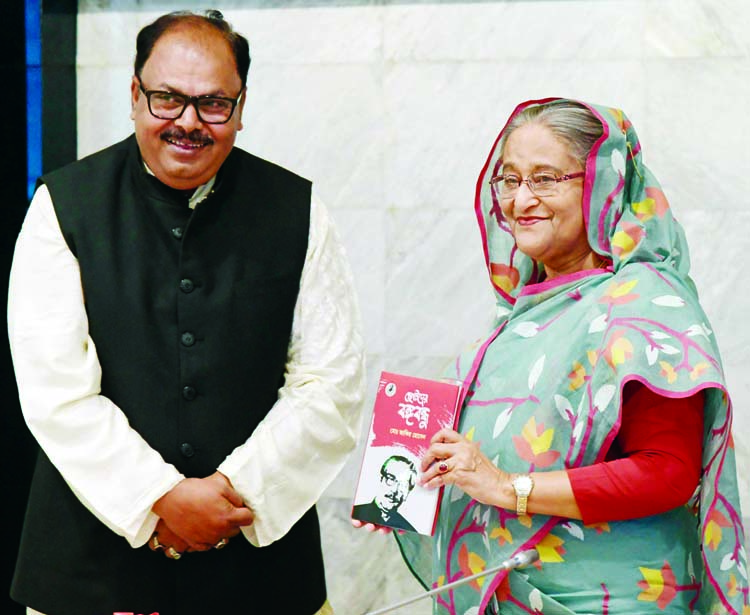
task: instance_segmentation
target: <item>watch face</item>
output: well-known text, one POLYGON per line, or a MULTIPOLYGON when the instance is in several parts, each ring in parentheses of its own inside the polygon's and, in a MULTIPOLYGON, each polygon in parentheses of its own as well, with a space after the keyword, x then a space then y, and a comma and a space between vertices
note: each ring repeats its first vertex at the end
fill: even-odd
POLYGON ((523 495, 528 495, 532 489, 533 483, 532 478, 526 475, 517 476, 513 483, 514 488, 518 494, 523 495))

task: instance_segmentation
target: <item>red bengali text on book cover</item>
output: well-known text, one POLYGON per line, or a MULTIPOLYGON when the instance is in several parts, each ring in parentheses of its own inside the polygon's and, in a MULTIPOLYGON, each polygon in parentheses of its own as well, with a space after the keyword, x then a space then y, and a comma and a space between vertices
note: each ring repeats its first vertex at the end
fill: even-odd
POLYGON ((420 472, 420 462, 427 450, 432 436, 442 428, 454 426, 461 387, 458 383, 417 378, 383 371, 381 375, 375 400, 368 441, 365 450, 352 509, 352 518, 379 525, 416 532, 427 535, 433 535, 442 488, 429 490, 417 485, 420 472))

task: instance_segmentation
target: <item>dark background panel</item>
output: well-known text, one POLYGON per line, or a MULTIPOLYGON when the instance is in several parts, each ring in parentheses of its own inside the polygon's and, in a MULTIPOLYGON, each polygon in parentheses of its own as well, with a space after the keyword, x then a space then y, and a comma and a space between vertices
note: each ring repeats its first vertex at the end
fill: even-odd
MULTIPOLYGON (((76 45, 77 0, 42 0, 41 37, 42 78, 43 84, 42 117, 42 151, 43 171, 47 172, 60 167, 76 159, 77 151, 76 45)), ((101 121, 101 118, 92 118, 92 121, 101 121)))
MULTIPOLYGON (((14 102, 26 100, 27 104, 8 107, 4 118, 5 152, 0 166, 4 198, 3 223, 0 227, 0 308, 4 314, 7 303, 8 281, 15 241, 28 205, 29 189, 39 173, 56 168, 76 158, 76 100, 75 55, 77 2, 73 0, 16 0, 3 5, 4 36, 0 38, 0 66, 2 83, 14 102), (28 42, 26 36, 28 24, 30 37, 28 42)), ((4 330, 0 335, 0 397, 2 404, 0 415, 0 452, 5 480, 3 484, 3 511, 4 537, 0 583, 0 607, 5 615, 25 615, 25 607, 10 600, 9 591, 37 448, 22 418, 11 360, 7 335, 4 330)))
MULTIPOLYGON (((34 453, 34 445, 21 416, 10 356, 7 334, 4 329, 0 335, 0 397, 2 404, 0 415, 0 426, 2 470, 6 479, 3 483, 3 524, 5 528, 2 552, 2 577, 0 581, 0 602, 4 614, 20 615, 26 611, 9 599, 9 589, 26 501, 34 453)), ((18 104, 6 109, 4 120, 5 150, 0 168, 4 196, 3 209, 3 223, 0 227, 0 308, 4 314, 7 301, 8 276, 14 244, 27 204, 27 167, 26 106, 18 104), (12 117, 6 116, 9 111, 13 113, 12 117)), ((7 2, 3 8, 4 34, 0 39, 0 60, 1 80, 7 93, 12 93, 14 101, 24 101, 26 96, 26 76, 24 2, 7 2)))

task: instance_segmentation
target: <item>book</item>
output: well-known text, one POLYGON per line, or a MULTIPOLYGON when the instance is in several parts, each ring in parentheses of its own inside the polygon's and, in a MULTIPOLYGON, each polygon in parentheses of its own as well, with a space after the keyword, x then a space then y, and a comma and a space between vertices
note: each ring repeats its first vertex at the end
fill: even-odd
POLYGON ((441 428, 455 426, 461 389, 457 381, 441 381, 420 378, 382 371, 374 403, 368 440, 364 452, 351 513, 353 519, 402 530, 413 531, 427 535, 433 535, 443 488, 427 490, 418 484, 421 460, 429 447, 431 439, 441 428))

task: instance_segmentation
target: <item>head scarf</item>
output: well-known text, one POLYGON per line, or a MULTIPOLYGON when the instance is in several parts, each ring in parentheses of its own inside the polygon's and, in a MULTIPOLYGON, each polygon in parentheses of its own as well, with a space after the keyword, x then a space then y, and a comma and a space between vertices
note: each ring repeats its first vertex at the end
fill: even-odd
MULTIPOLYGON (((500 149, 504 129, 497 138, 478 179, 475 204, 489 276, 497 297, 498 321, 494 333, 459 356, 448 375, 463 380, 465 393, 458 430, 479 444, 486 455, 507 472, 558 470, 602 462, 619 429, 624 383, 635 380, 666 397, 685 397, 704 390, 703 476, 688 505, 647 518, 585 526, 580 521, 537 514, 517 516, 515 512, 478 503, 455 487, 445 487, 435 535, 429 544, 412 534, 397 537, 407 564, 426 587, 445 584, 497 565, 522 550, 535 546, 542 558, 534 569, 493 574, 441 594, 433 606, 436 614, 481 615, 496 608, 495 594, 499 592, 501 613, 569 615, 576 613, 677 613, 750 615, 747 566, 731 433, 731 406, 713 333, 690 278, 687 242, 654 175, 643 165, 640 143, 632 125, 621 110, 580 102, 602 122, 603 132, 586 158, 582 206, 590 247, 613 265, 543 280, 541 265, 518 250, 488 181, 503 170, 500 149)), ((563 99, 547 99, 519 104, 511 118, 532 105, 559 104, 563 99)))

